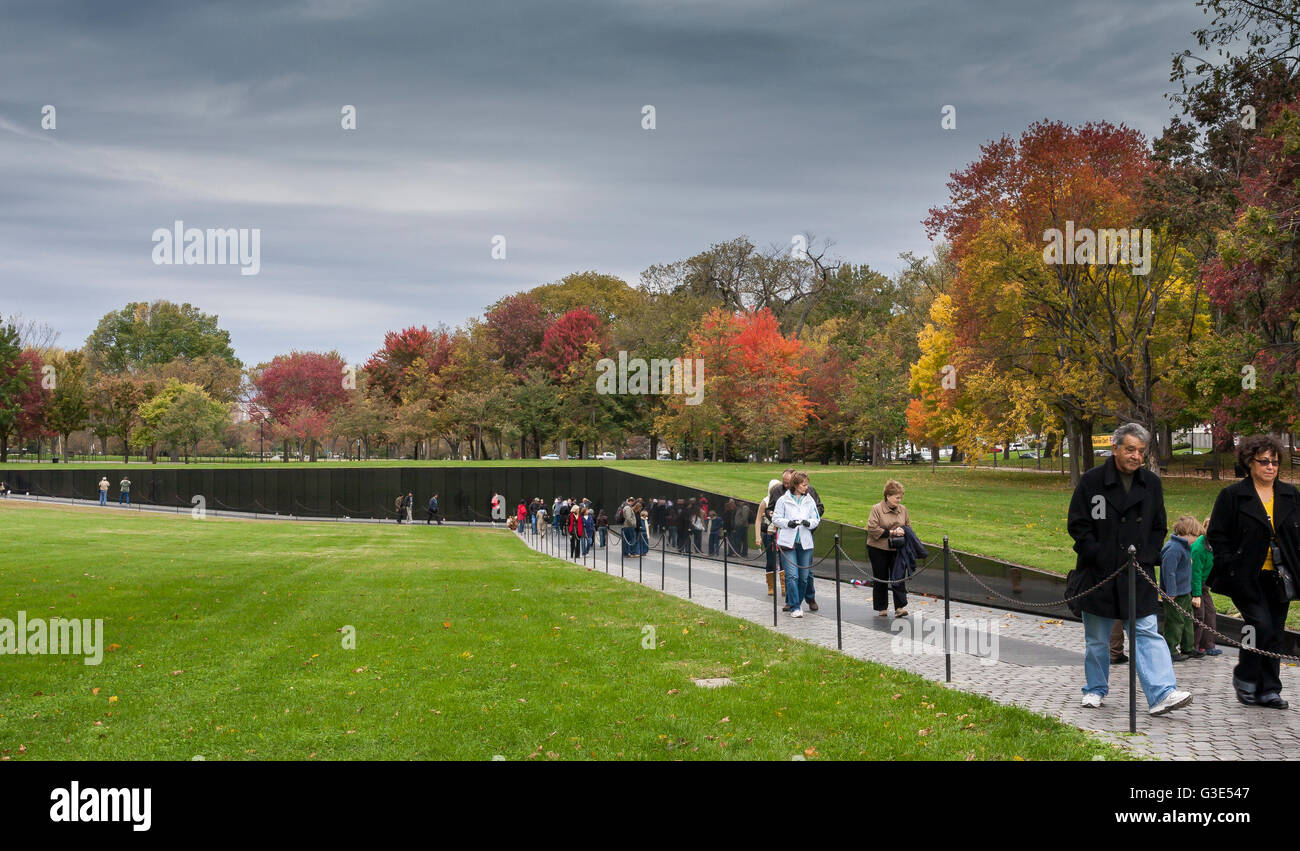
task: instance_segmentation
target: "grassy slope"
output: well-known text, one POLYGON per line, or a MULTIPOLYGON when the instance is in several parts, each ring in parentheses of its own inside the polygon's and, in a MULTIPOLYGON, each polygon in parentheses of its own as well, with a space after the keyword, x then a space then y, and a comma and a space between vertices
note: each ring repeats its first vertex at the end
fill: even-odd
POLYGON ((787 758, 807 750, 812 757, 1085 759, 1114 750, 1051 720, 792 640, 675 598, 533 554, 507 533, 473 529, 192 520, 0 502, 0 525, 11 545, 0 558, 0 616, 104 618, 107 642, 118 645, 99 666, 85 666, 80 657, 7 656, 0 692, 0 758, 171 758, 175 759, 488 758, 787 758), (739 685, 717 690, 696 689, 687 677, 730 675, 739 685), (342 649, 343 626, 356 627, 357 649, 342 649), (656 628, 657 649, 641 649, 646 624, 656 628))

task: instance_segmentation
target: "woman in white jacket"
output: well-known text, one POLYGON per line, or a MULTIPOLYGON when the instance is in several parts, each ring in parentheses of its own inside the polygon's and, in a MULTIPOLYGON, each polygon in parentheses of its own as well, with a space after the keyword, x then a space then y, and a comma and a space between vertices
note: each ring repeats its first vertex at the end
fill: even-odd
POLYGON ((811 567, 814 543, 812 532, 821 522, 814 499, 808 495, 808 474, 796 471, 791 477, 790 489, 778 499, 773 513, 772 526, 776 532, 779 551, 786 578, 786 600, 792 617, 803 618, 802 605, 807 596, 806 592, 812 577, 811 567))

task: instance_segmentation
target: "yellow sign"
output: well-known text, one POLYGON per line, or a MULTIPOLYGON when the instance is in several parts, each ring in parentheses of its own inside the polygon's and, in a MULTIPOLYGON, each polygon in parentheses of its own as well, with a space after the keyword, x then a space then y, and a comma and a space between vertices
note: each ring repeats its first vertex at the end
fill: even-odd
POLYGON ((1108 435, 1096 435, 1092 436, 1092 445, 1094 449, 1109 449, 1112 445, 1112 435, 1106 434, 1108 435))

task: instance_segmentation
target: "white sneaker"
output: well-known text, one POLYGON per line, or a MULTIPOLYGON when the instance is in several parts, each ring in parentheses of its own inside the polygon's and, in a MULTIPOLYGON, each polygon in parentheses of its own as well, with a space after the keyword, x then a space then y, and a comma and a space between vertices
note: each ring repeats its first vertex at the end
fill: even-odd
POLYGON ((1100 694, 1096 693, 1085 693, 1082 698, 1081 704, 1083 707, 1096 708, 1100 707, 1102 703, 1102 698, 1100 694))
POLYGON ((791 617, 796 618, 803 618, 803 612, 801 608, 796 608, 791 611, 791 617))
POLYGON ((1192 697, 1191 692, 1175 690, 1168 695, 1164 700, 1149 710, 1150 716, 1156 716, 1165 714, 1173 710, 1186 706, 1192 702, 1192 697))

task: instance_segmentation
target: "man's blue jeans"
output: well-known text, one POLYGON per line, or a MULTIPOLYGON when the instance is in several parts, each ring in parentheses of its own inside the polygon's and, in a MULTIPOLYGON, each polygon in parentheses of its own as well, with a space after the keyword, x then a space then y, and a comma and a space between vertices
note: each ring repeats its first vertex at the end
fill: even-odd
POLYGON ((121 491, 119 497, 119 504, 123 504, 130 505, 130 497, 129 492, 121 491))
POLYGON ((786 603, 792 612, 801 606, 804 601, 812 598, 812 573, 811 568, 813 549, 804 549, 797 541, 793 550, 780 549, 779 552, 786 579, 786 603))
MULTIPOLYGON (((1157 620, 1155 614, 1137 619, 1135 640, 1131 663, 1135 665, 1142 690, 1150 706, 1154 707, 1166 698, 1176 687, 1176 679, 1168 645, 1157 629, 1157 620)), ((1085 672, 1086 684, 1082 693, 1096 693, 1104 697, 1109 693, 1108 679, 1110 659, 1109 639, 1114 620, 1084 612, 1082 616, 1086 643, 1085 672)))
POLYGON ((636 531, 635 527, 621 526, 622 544, 622 555, 626 557, 635 555, 635 549, 637 541, 636 531))
POLYGON ((99 496, 99 504, 104 507, 107 503, 107 491, 100 491, 99 496))

